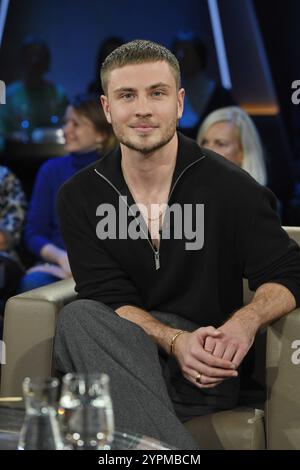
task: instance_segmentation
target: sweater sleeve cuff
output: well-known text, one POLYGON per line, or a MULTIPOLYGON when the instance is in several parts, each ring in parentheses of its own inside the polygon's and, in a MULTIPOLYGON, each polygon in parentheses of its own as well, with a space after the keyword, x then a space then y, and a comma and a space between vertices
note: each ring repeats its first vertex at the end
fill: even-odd
POLYGON ((145 310, 145 309, 141 304, 128 302, 120 302, 116 303, 110 303, 109 305, 115 312, 118 308, 126 306, 130 306, 138 308, 145 310))
POLYGON ((295 281, 288 279, 274 279, 267 282, 273 283, 277 283, 282 285, 288 289, 294 297, 296 302, 296 308, 300 307, 300 287, 295 281))

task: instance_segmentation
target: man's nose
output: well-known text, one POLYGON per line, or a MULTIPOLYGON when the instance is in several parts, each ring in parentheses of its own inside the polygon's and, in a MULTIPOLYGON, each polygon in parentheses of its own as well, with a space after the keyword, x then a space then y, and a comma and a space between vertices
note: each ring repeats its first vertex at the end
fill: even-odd
POLYGON ((143 116, 143 117, 152 115, 152 112, 149 101, 147 97, 139 97, 137 101, 137 105, 135 114, 137 115, 135 116, 143 116))

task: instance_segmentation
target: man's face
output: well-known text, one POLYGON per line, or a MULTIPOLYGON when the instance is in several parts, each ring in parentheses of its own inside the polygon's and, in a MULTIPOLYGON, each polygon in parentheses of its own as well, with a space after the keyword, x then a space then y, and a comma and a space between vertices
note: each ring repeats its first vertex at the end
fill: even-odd
POLYGON ((103 108, 108 121, 112 126, 116 136, 120 143, 133 150, 148 154, 166 145, 173 137, 176 131, 177 121, 182 115, 183 109, 184 89, 177 91, 175 79, 168 63, 163 61, 129 65, 111 71, 108 78, 108 89, 107 96, 101 96, 103 108))

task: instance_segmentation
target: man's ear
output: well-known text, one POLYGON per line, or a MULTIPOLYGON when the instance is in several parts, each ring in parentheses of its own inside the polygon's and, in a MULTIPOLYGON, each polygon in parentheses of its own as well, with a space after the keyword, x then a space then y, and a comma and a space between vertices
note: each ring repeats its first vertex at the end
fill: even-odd
POLYGON ((100 98, 104 113, 108 122, 111 124, 111 119, 109 107, 108 99, 106 95, 101 95, 101 97, 100 98))
POLYGON ((177 99, 178 103, 177 114, 177 119, 180 119, 182 116, 184 108, 184 103, 185 91, 182 87, 178 92, 177 99))

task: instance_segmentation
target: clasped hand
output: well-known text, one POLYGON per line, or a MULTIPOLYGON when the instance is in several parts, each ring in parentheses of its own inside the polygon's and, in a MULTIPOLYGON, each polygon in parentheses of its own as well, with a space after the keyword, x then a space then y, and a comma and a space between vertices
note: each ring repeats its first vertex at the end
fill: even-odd
POLYGON ((253 342, 255 334, 247 330, 239 321, 232 319, 217 329, 211 326, 207 327, 202 327, 191 333, 187 332, 178 337, 174 353, 184 377, 199 388, 212 388, 219 384, 225 380, 238 376, 237 369, 250 348, 253 342))

